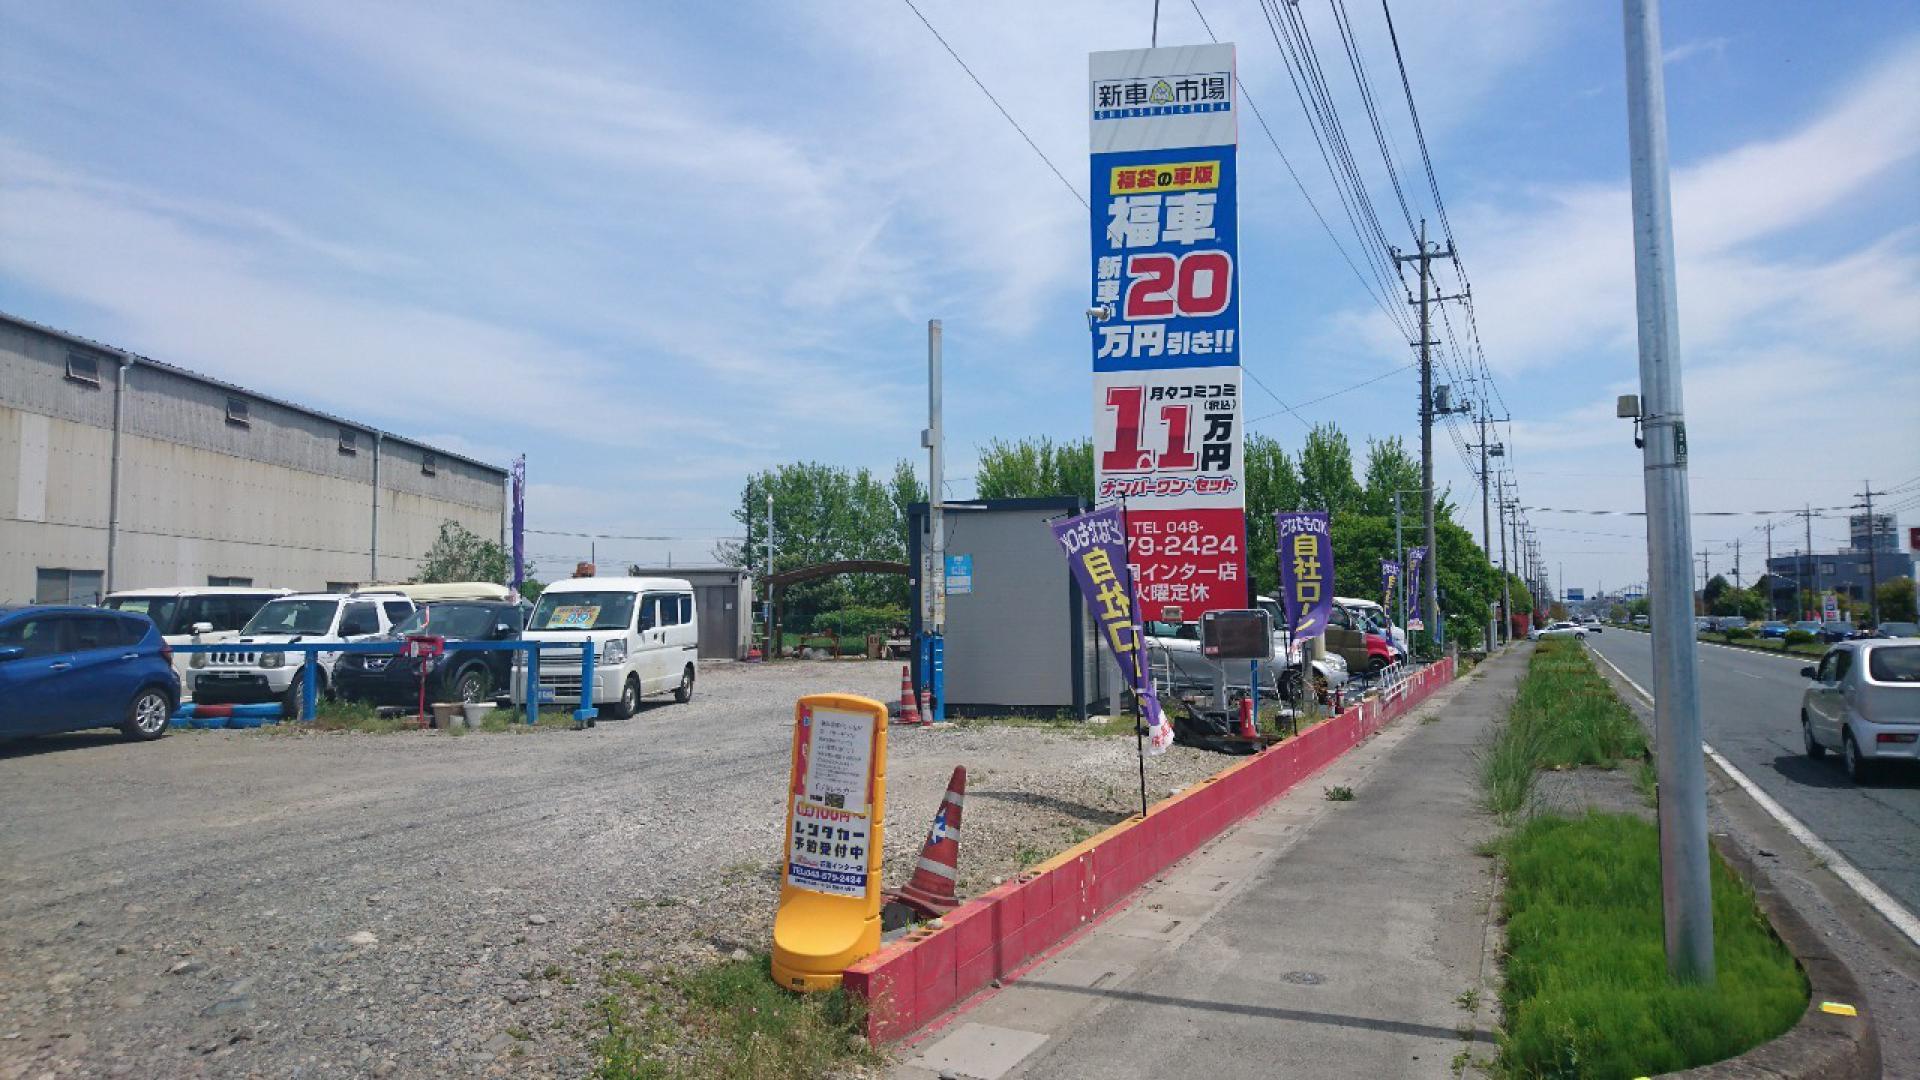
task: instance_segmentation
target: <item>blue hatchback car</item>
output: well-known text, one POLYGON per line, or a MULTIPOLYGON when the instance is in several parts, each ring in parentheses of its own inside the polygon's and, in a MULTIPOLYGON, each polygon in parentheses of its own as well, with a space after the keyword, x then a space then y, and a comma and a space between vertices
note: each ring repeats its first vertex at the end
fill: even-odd
POLYGON ((181 693, 170 649, 153 623, 143 616, 85 607, 34 606, 0 609, 0 739, 115 726, 133 739, 152 740, 164 734, 181 693))

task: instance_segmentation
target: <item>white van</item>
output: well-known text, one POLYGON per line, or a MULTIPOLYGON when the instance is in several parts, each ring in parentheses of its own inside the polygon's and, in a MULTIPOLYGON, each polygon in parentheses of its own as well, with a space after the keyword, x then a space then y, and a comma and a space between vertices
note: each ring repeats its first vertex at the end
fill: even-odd
MULTIPOLYGON (((671 691, 678 702, 691 701, 697 676, 698 637, 694 590, 684 578, 593 577, 563 580, 547 586, 534 607, 523 636, 525 640, 552 643, 594 641, 596 650, 594 686, 588 692, 609 718, 624 719, 636 712, 642 697, 671 691)), ((538 670, 542 702, 573 705, 582 697, 579 649, 542 649, 538 670)), ((525 655, 518 654, 515 662, 512 691, 514 701, 525 701, 525 655)))
MULTIPOLYGON (((291 590, 247 587, 188 586, 184 587, 119 590, 106 596, 101 605, 108 609, 147 616, 154 623, 167 644, 217 643, 232 640, 263 605, 291 590)), ((172 662, 181 678, 183 699, 191 701, 190 654, 176 653, 172 662)))

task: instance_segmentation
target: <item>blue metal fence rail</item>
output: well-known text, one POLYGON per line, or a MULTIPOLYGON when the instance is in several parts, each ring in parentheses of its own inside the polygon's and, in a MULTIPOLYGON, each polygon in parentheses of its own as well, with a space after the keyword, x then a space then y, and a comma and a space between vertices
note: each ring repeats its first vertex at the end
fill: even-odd
MULTIPOLYGON (((577 650, 581 653, 581 693, 571 718, 582 725, 598 716, 592 703, 597 653, 593 642, 487 641, 446 640, 445 651, 512 651, 526 653, 522 700, 515 705, 524 708, 527 725, 535 723, 542 696, 539 679, 540 655, 543 650, 559 653, 577 650)), ((311 721, 317 714, 318 693, 317 654, 375 654, 399 656, 406 649, 406 641, 301 644, 250 644, 230 641, 173 645, 172 652, 183 654, 234 652, 300 654, 302 698, 299 720, 311 721)))

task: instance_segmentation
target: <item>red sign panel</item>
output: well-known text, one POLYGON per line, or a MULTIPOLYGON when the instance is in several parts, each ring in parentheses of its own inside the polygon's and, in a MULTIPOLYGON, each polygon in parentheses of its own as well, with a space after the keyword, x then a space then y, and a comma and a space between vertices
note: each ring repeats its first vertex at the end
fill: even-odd
POLYGON ((1167 608, 1179 608, 1182 621, 1196 621, 1204 611, 1247 608, 1248 602, 1245 515, 1240 509, 1128 510, 1129 529, 1129 560, 1147 619, 1159 619, 1167 608))

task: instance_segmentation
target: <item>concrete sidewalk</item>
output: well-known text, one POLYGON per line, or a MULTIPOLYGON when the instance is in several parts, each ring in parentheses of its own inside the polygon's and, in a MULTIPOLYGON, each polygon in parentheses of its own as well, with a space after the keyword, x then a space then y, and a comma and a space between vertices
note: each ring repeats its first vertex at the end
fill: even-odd
POLYGON ((1129 907, 928 1039, 893 1074, 902 1080, 1031 1078, 1452 1077, 1456 1055, 1490 1056, 1494 1015, 1493 861, 1475 852, 1497 829, 1478 804, 1476 754, 1508 707, 1530 649, 1509 650, 1142 890, 1129 907), (1353 802, 1330 802, 1323 793, 1335 785, 1353 788, 1353 802))

